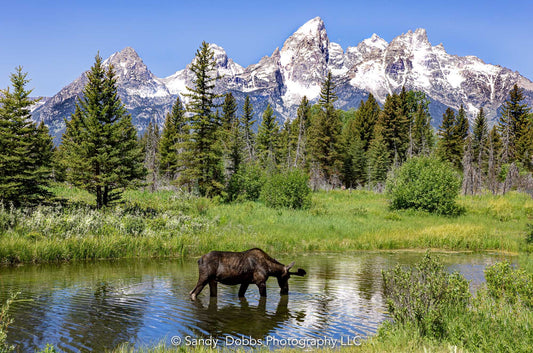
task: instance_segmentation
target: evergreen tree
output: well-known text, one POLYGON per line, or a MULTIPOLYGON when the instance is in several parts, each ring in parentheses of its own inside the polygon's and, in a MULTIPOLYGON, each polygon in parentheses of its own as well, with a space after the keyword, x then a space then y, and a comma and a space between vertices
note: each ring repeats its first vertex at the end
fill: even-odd
POLYGON ((187 160, 189 159, 186 155, 186 146, 189 141, 189 125, 185 113, 186 113, 180 98, 178 96, 169 113, 167 113, 160 140, 160 164, 159 168, 161 173, 169 180, 175 180, 180 177, 187 166, 187 160))
POLYGON ((370 144, 367 154, 368 182, 371 186, 380 188, 386 180, 388 171, 392 163, 391 154, 383 134, 383 128, 380 122, 377 123, 374 133, 374 137, 370 144))
POLYGON ((343 165, 343 181, 346 187, 351 188, 364 185, 367 180, 367 161, 364 149, 364 144, 358 136, 355 136, 345 148, 345 157, 343 165))
POLYGON ((410 91, 408 94, 408 111, 410 124, 409 135, 409 146, 407 154, 410 156, 429 155, 433 147, 434 140, 433 131, 431 124, 431 117, 429 113, 429 102, 426 96, 423 92, 418 92, 410 91))
POLYGON ((187 109, 190 114, 190 123, 192 130, 190 152, 191 161, 190 174, 196 181, 200 195, 205 196, 213 196, 218 195, 222 192, 224 180, 222 150, 217 132, 220 122, 218 114, 213 113, 213 109, 217 107, 214 100, 220 96, 214 93, 215 83, 217 77, 213 75, 216 64, 214 57, 214 53, 205 40, 196 53, 195 59, 191 65, 190 69, 196 77, 193 81, 194 87, 187 87, 189 93, 185 95, 191 99, 187 109))
POLYGON ((464 141, 465 137, 464 133, 466 125, 466 131, 468 131, 468 122, 464 123, 464 114, 460 119, 456 118, 455 114, 451 108, 447 108, 446 112, 443 115, 443 119, 438 131, 438 134, 440 138, 438 142, 437 155, 443 160, 448 161, 458 169, 462 170, 462 162, 464 151, 464 141))
POLYGON ((45 188, 49 184, 50 174, 50 161, 53 148, 52 140, 45 125, 41 123, 38 128, 31 120, 30 106, 34 103, 29 97, 32 91, 25 88, 28 82, 27 73, 23 73, 22 69, 19 65, 11 76, 12 90, 8 88, 0 92, 0 201, 10 202, 16 205, 40 202, 49 195, 45 188))
POLYGON ((409 118, 407 114, 407 109, 406 105, 407 97, 404 89, 400 95, 396 94, 388 95, 385 101, 380 117, 381 128, 383 137, 388 150, 391 156, 394 156, 395 160, 399 163, 403 162, 406 158, 409 145, 409 118))
POLYGON ((64 145, 67 170, 67 180, 95 194, 97 208, 101 208, 120 198, 122 192, 126 187, 137 185, 139 181, 145 174, 142 151, 137 142, 136 131, 131 121, 131 117, 127 112, 117 93, 115 76, 112 65, 106 71, 103 66, 101 56, 97 55, 93 66, 87 74, 87 83, 83 91, 83 96, 79 99, 71 121, 67 122, 67 128, 62 140, 64 145))
POLYGON ((472 141, 473 147, 473 151, 475 158, 480 162, 483 156, 484 156, 488 137, 488 125, 487 120, 485 116, 483 108, 480 108, 479 112, 474 122, 473 131, 472 141))
POLYGON ((261 125, 260 125, 257 137, 257 150, 260 160, 264 167, 271 169, 275 167, 277 163, 277 149, 279 141, 279 126, 273 111, 269 104, 263 114, 261 125))
POLYGON ((380 109, 379 105, 372 94, 370 93, 366 101, 361 101, 360 105, 356 112, 355 119, 354 119, 348 123, 353 124, 349 129, 356 131, 359 139, 363 145, 363 150, 366 152, 368 149, 373 136, 375 125, 377 123, 381 109, 380 109))
POLYGON ((456 146, 456 150, 460 157, 462 158, 463 153, 465 149, 465 145, 466 139, 469 134, 469 123, 463 105, 461 105, 456 118, 456 140, 457 138, 456 146))
POLYGON ((531 158, 533 154, 533 127, 531 119, 530 110, 527 104, 523 103, 524 97, 523 89, 519 87, 515 84, 509 94, 509 98, 503 103, 502 107, 501 116, 498 123, 499 131, 502 137, 504 150, 502 157, 504 163, 518 161, 531 170, 531 158))
POLYGON ((338 186, 340 182, 340 173, 342 169, 342 140, 341 135, 342 125, 338 114, 333 105, 337 98, 334 91, 335 85, 332 80, 331 72, 329 72, 322 86, 319 101, 319 105, 320 109, 317 114, 312 115, 311 125, 309 130, 308 141, 308 145, 310 149, 312 161, 314 165, 312 169, 317 176, 312 176, 312 180, 324 179, 319 184, 334 186, 338 186))
POLYGON ((243 114, 241 120, 241 124, 243 131, 244 149, 245 147, 244 157, 247 163, 254 161, 255 157, 255 135, 253 129, 253 125, 257 121, 253 119, 254 114, 253 109, 249 96, 246 95, 243 108, 243 114))

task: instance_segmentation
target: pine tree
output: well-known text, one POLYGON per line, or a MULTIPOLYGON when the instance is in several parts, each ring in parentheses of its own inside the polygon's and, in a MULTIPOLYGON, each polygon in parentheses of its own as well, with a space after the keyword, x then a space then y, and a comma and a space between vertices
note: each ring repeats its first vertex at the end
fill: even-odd
POLYGON ((483 108, 480 108, 477 116, 474 122, 473 131, 473 149, 474 155, 479 162, 485 153, 486 144, 488 137, 488 125, 487 120, 485 116, 483 108))
POLYGON ((409 157, 423 155, 429 155, 432 150, 434 142, 433 130, 431 126, 431 117, 429 113, 429 101, 423 92, 418 92, 410 91, 408 94, 408 113, 410 117, 409 140, 410 138, 409 147, 407 153, 409 157))
POLYGON ((250 97, 246 95, 243 107, 243 114, 241 118, 241 124, 243 131, 242 136, 243 136, 245 152, 244 153, 244 157, 247 163, 254 161, 255 157, 255 135, 253 129, 253 125, 257 121, 253 119, 253 107, 250 101, 250 97))
POLYGON ((517 160, 528 166, 531 162, 532 148, 531 141, 533 125, 531 124, 530 109, 527 104, 523 103, 524 97, 523 89, 519 87, 515 84, 509 93, 509 98, 502 104, 501 115, 498 124, 499 132, 502 137, 502 141, 504 150, 502 155, 503 163, 510 163, 517 160))
POLYGON ((100 208, 120 199, 122 192, 126 187, 137 185, 146 172, 143 166, 143 158, 142 151, 137 142, 136 131, 131 121, 131 117, 118 97, 115 76, 112 65, 106 71, 103 66, 101 56, 97 55, 93 66, 87 74, 87 83, 83 91, 83 96, 79 99, 71 121, 67 122, 67 128, 62 140, 64 145, 67 170, 67 179, 74 184, 86 189, 96 195, 96 207, 100 208))
POLYGON ((325 185, 328 183, 330 187, 338 186, 340 182, 340 173, 342 170, 342 140, 341 135, 342 125, 338 114, 333 105, 337 98, 334 91, 335 85, 332 80, 331 72, 329 72, 322 86, 319 101, 319 109, 318 114, 312 115, 311 124, 308 136, 308 145, 310 150, 313 166, 312 171, 320 176, 312 176, 312 180, 324 179, 318 183, 325 185))
POLYGON ((279 126, 273 111, 269 104, 263 114, 261 125, 260 125, 257 137, 257 150, 259 158, 263 166, 269 169, 271 169, 275 167, 277 163, 277 149, 279 141, 279 126))
POLYGON ((462 158, 465 149, 465 145, 466 139, 469 134, 469 123, 463 105, 461 105, 456 118, 456 132, 455 136, 456 140, 456 152, 462 160, 462 158))
POLYGON ((30 107, 34 102, 29 97, 32 91, 25 88, 28 82, 27 73, 23 73, 22 69, 19 65, 11 76, 12 90, 8 88, 0 92, 0 201, 10 202, 16 205, 38 203, 50 195, 45 188, 48 184, 50 179, 50 162, 53 146, 48 130, 44 124, 37 125, 31 121, 30 107))
POLYGON ((406 158, 409 145, 409 119, 406 106, 407 97, 404 88, 400 95, 396 94, 388 95, 385 101, 380 117, 383 138, 384 138, 388 150, 391 156, 394 156, 398 163, 403 162, 406 158))
POLYGON ((383 128, 380 122, 377 122, 374 133, 374 137, 370 144, 367 154, 368 182, 370 186, 381 188, 387 177, 387 174, 392 163, 391 152, 383 135, 383 128))
POLYGON ((185 110, 179 96, 178 96, 169 113, 167 113, 160 140, 160 164, 159 168, 161 173, 169 180, 177 180, 186 168, 188 158, 186 155, 186 145, 189 141, 189 127, 187 119, 185 115, 185 110))
POLYGON ((459 123, 452 109, 448 107, 443 115, 443 119, 438 131, 439 138, 437 150, 437 155, 443 160, 448 161, 458 169, 462 170, 462 163, 464 144, 464 122, 459 123))
POLYGON ((214 100, 219 97, 214 91, 217 76, 213 75, 216 65, 214 58, 214 53, 205 40, 196 53, 195 59, 190 68, 196 77, 193 81, 194 87, 187 87, 189 93, 185 95, 191 99, 186 110, 191 113, 190 122, 192 131, 191 138, 191 163, 190 174, 196 180, 200 196, 212 196, 219 195, 223 189, 224 178, 222 149, 217 131, 220 124, 220 119, 217 114, 213 113, 213 109, 217 107, 214 100))
POLYGON ((362 142, 365 153, 368 150, 370 143, 373 138, 374 129, 379 117, 381 110, 377 102, 372 94, 370 93, 366 101, 361 101, 360 105, 356 112, 355 119, 350 122, 353 126, 349 128, 357 132, 358 136, 358 139, 362 142))

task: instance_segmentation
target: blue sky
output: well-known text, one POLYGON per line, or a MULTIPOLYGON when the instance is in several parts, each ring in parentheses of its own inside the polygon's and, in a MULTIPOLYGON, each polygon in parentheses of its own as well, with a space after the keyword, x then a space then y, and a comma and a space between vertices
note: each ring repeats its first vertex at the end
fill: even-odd
POLYGON ((475 55, 489 63, 506 66, 533 80, 533 25, 531 19, 533 12, 533 1, 513 1, 511 6, 505 1, 400 1, 327 1, 309 0, 305 1, 275 0, 259 1, 161 1, 111 0, 75 1, 12 1, 0 0, 0 87, 5 88, 9 83, 9 74, 13 72, 15 66, 22 65, 32 81, 28 87, 34 88, 34 95, 53 95, 91 66, 98 50, 104 58, 127 46, 133 47, 156 76, 165 77, 184 67, 193 57, 202 39, 223 46, 233 60, 244 66, 256 63, 263 56, 268 55, 299 27, 309 19, 319 16, 324 20, 330 40, 339 43, 345 49, 376 33, 388 41, 410 29, 426 28, 430 42, 434 45, 442 43, 449 54, 464 55, 475 55))

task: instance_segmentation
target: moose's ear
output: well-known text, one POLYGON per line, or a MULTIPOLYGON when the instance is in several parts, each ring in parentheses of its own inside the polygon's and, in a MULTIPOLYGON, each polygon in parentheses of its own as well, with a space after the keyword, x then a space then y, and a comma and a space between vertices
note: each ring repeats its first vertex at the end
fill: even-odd
POLYGON ((295 264, 294 260, 293 262, 292 262, 288 265, 285 267, 288 272, 295 264))
POLYGON ((299 268, 296 273, 297 276, 302 276, 302 277, 306 275, 306 271, 300 268, 299 268))

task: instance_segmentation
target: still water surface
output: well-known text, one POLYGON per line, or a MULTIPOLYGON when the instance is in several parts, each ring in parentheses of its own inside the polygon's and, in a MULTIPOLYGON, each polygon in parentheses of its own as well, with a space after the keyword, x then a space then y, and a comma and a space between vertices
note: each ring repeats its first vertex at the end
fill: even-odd
MULTIPOLYGON (((238 287, 219 285, 219 298, 210 299, 208 286, 194 303, 189 300, 188 293, 196 283, 198 271, 196 261, 160 260, 130 260, 87 262, 50 265, 24 265, 16 268, 0 267, 0 302, 4 301, 10 291, 21 291, 19 299, 29 299, 14 303, 10 312, 15 321, 9 328, 8 341, 15 345, 20 352, 32 352, 50 343, 66 352, 100 352, 112 349, 124 341, 140 346, 164 342, 168 344, 177 336, 185 343, 201 338, 218 338, 219 345, 240 343, 237 339, 247 338, 249 343, 285 343, 276 339, 303 339, 326 338, 346 341, 356 336, 363 337, 375 333, 380 323, 388 318, 382 292, 381 270, 393 267, 397 264, 411 265, 419 261, 423 254, 406 252, 394 253, 363 252, 351 254, 319 254, 278 258, 283 264, 296 260, 296 268, 302 267, 308 272, 305 278, 293 276, 290 281, 290 295, 280 297, 276 279, 272 277, 267 284, 268 299, 264 300, 259 297, 257 287, 250 286, 244 300, 237 297, 238 287)), ((469 279, 473 290, 484 282, 483 271, 486 266, 502 259, 501 256, 482 254, 439 254, 441 259, 451 271, 459 271, 469 279)))

